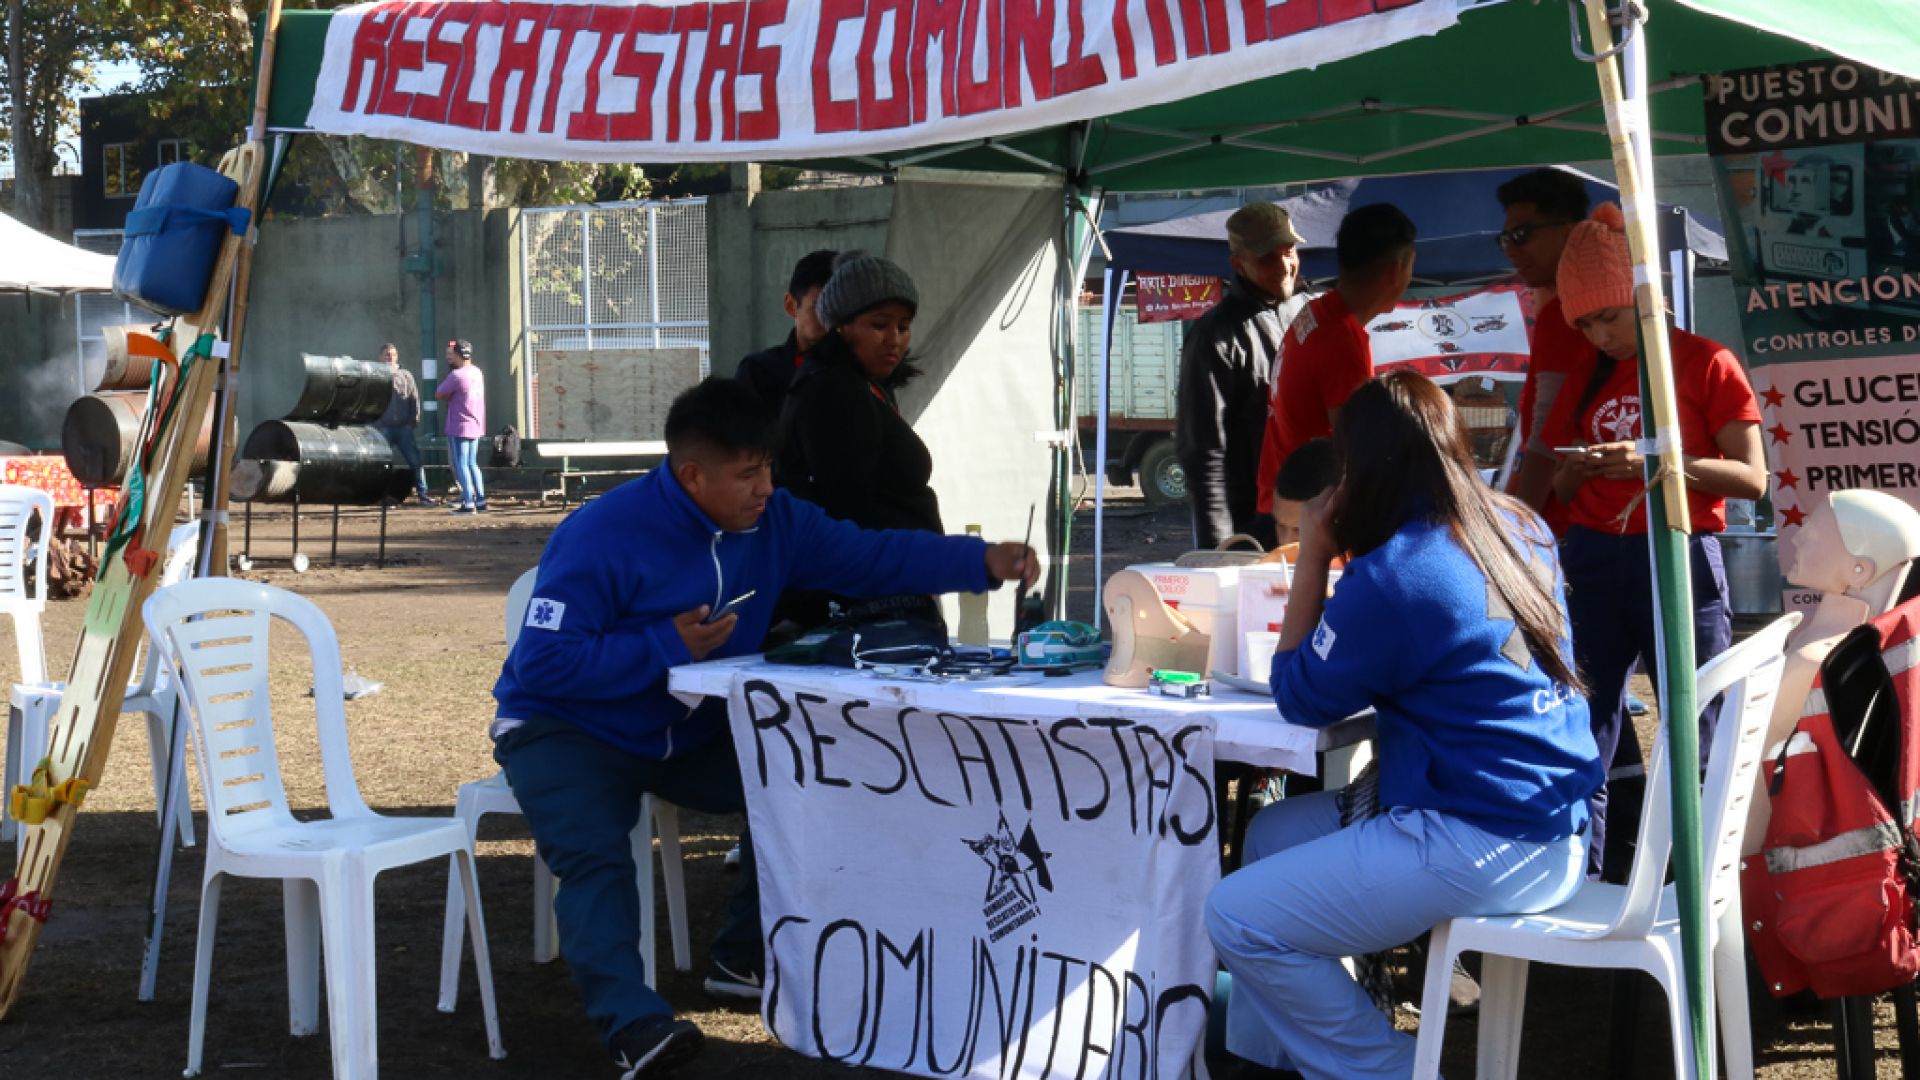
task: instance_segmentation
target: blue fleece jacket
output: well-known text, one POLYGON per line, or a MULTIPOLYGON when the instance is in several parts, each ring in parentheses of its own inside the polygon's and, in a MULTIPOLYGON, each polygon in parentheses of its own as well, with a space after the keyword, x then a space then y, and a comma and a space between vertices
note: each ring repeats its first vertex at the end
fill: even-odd
POLYGON ((526 621, 494 689, 499 717, 550 716, 572 722, 613 746, 652 759, 684 753, 720 734, 668 693, 667 669, 693 660, 671 619, 702 604, 716 608, 751 589, 755 595, 738 609, 738 624, 710 659, 752 653, 761 647, 777 598, 790 586, 856 596, 986 590, 989 586, 982 540, 906 530, 868 531, 830 518, 814 506, 776 489, 755 528, 742 532, 723 531, 699 509, 667 468, 658 468, 594 500, 560 523, 542 555, 526 621))
MULTIPOLYGON (((1514 621, 1484 575, 1443 525, 1417 519, 1405 523, 1385 545, 1349 562, 1312 638, 1295 650, 1275 654, 1271 676, 1279 712, 1292 723, 1322 727, 1369 706, 1377 710, 1381 805, 1444 812, 1499 836, 1542 842, 1571 835, 1586 822, 1588 799, 1604 778, 1584 698, 1551 679, 1531 657, 1514 621)), ((1564 615, 1564 588, 1553 547, 1543 528, 1514 526, 1541 577, 1550 577, 1564 615)))

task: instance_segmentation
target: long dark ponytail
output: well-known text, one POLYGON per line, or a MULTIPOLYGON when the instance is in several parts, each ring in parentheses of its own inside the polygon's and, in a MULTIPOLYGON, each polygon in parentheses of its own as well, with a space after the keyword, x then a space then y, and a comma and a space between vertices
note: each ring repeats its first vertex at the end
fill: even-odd
POLYGON ((1358 557, 1382 545, 1409 519, 1418 516, 1446 524, 1457 543, 1482 571, 1518 627, 1532 657, 1554 679, 1578 691, 1584 688, 1562 643, 1569 637, 1544 555, 1520 547, 1547 547, 1552 541, 1542 521, 1520 502, 1485 485, 1472 459, 1465 428, 1447 395, 1427 377, 1408 370, 1396 370, 1365 383, 1343 405, 1332 435, 1344 470, 1332 500, 1331 529, 1338 547, 1358 557))

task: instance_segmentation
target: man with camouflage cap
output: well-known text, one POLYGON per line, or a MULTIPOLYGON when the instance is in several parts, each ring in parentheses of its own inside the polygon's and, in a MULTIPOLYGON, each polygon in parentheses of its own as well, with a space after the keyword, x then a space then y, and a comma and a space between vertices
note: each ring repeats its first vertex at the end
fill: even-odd
POLYGON ((1295 293, 1299 272, 1298 237, 1285 210, 1267 201, 1245 205, 1228 218, 1227 229, 1233 274, 1219 303, 1191 324, 1182 351, 1176 412, 1176 443, 1191 503, 1197 548, 1212 548, 1234 533, 1246 533, 1270 548, 1274 541, 1272 521, 1257 511, 1256 471, 1259 465, 1271 383, 1287 327, 1308 299, 1295 293))

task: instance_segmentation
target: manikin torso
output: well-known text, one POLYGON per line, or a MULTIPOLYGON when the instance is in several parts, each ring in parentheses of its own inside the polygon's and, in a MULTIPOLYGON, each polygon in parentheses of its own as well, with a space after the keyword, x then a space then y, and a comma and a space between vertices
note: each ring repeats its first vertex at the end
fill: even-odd
MULTIPOLYGON (((1906 561, 1884 568, 1848 550, 1830 505, 1823 499, 1815 501, 1804 525, 1788 542, 1791 556, 1786 577, 1795 586, 1824 590, 1820 603, 1788 638, 1782 678, 1763 752, 1769 759, 1801 719, 1821 664, 1848 632, 1892 609, 1905 579, 1906 561)), ((1764 766, 1758 779, 1760 789, 1750 803, 1748 822, 1742 845, 1742 855, 1761 850, 1770 814, 1770 803, 1765 791, 1768 770, 1764 766)))

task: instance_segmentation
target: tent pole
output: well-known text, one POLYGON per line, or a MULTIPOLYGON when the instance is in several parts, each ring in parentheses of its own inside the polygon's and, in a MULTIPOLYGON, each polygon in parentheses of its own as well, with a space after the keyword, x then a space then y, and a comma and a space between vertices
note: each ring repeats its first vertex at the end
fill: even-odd
POLYGON ((1093 585, 1095 593, 1091 625, 1097 630, 1102 627, 1103 613, 1100 591, 1104 586, 1104 489, 1106 484, 1109 424, 1110 362, 1113 330, 1120 291, 1124 290, 1125 279, 1123 271, 1119 289, 1115 288, 1114 268, 1109 264, 1103 274, 1102 316, 1097 383, 1095 478, 1094 566, 1093 585))
POLYGON ((1612 152, 1633 261, 1643 389, 1643 447, 1650 491, 1647 503, 1658 616, 1661 706, 1671 768, 1673 854, 1693 1049, 1693 1077, 1711 1077, 1715 1048, 1707 914, 1698 771, 1699 754, 1688 540, 1690 525, 1684 476, 1679 466, 1680 436, 1661 281, 1645 91, 1645 21, 1631 28, 1627 87, 1611 50, 1615 41, 1605 0, 1583 0, 1590 40, 1600 59, 1595 65, 1607 118, 1612 152), (1649 418, 1652 438, 1645 438, 1649 418))
POLYGON ((1056 432, 1058 436, 1054 472, 1058 501, 1057 535, 1053 543, 1049 617, 1056 620, 1066 619, 1069 594, 1069 565, 1075 500, 1072 488, 1076 469, 1072 458, 1078 445, 1074 381, 1077 357, 1078 298, 1086 267, 1098 234, 1095 226, 1100 206, 1100 191, 1082 183, 1068 186, 1064 206, 1066 243, 1055 296, 1057 354, 1056 365, 1056 432))

